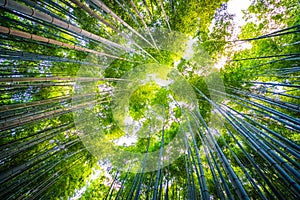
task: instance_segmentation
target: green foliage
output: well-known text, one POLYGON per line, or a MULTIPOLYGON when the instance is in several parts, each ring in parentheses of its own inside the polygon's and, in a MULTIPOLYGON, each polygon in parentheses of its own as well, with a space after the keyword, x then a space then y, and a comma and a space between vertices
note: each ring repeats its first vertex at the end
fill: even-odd
POLYGON ((136 90, 134 91, 130 97, 129 102, 129 111, 134 120, 137 120, 145 116, 145 111, 148 110, 148 106, 153 105, 153 104, 155 101, 157 91, 159 88, 160 87, 155 84, 146 84, 145 86, 141 86, 136 90))
MULTIPOLYGON (((86 189, 80 199, 112 199, 119 195, 119 199, 203 199, 214 198, 258 199, 263 196, 267 199, 299 199, 299 194, 299 104, 299 21, 299 4, 298 0, 268 1, 254 1, 245 13, 245 17, 249 22, 243 27, 238 37, 251 45, 250 49, 234 51, 226 40, 230 34, 233 16, 228 13, 226 1, 161 1, 146 0, 140 1, 102 1, 111 11, 106 11, 91 1, 81 1, 93 11, 94 17, 72 1, 21 2, 13 9, 2 6, 0 14, 0 77, 0 133, 0 164, 0 199, 68 199, 82 188, 86 189), (99 134, 93 139, 108 152, 112 146, 131 153, 143 154, 147 157, 148 153, 159 152, 165 162, 147 163, 158 167, 156 172, 145 171, 147 165, 142 162, 137 174, 122 171, 114 178, 112 174, 116 174, 116 169, 108 170, 109 174, 103 172, 94 180, 90 178, 98 162, 88 150, 93 150, 89 143, 82 144, 81 139, 87 136, 84 127, 99 134), (112 106, 119 91, 122 95, 118 95, 119 99, 128 99, 128 111, 131 118, 139 123, 139 130, 135 132, 136 141, 129 145, 107 145, 128 134, 119 122, 125 120, 122 112, 116 116, 112 106), (132 28, 138 31, 145 26, 149 28, 165 28, 154 35, 160 50, 148 46, 144 48, 127 40, 127 35, 141 43, 147 43, 144 38, 127 28, 132 28), (171 29, 192 37, 197 43, 193 48, 193 58, 185 59, 183 54, 188 38, 178 37, 174 45, 165 46, 172 35, 164 36, 168 29, 167 23, 171 24, 171 29), (176 83, 169 88, 161 86, 153 80, 135 88, 128 98, 125 91, 133 85, 124 83, 142 79, 153 72, 162 79, 169 78, 176 83), (221 55, 225 55, 226 49, 231 60, 219 71, 213 68, 212 58, 216 60, 221 55), (176 67, 181 75, 168 74, 173 68, 175 60, 180 62, 176 67), (288 33, 281 30, 274 36, 264 34, 292 26, 288 33), (174 163, 169 163, 168 156, 180 153, 174 163), (169 147, 179 133, 183 144, 176 143, 169 147), (99 21, 94 15, 100 15, 111 27, 99 21), (220 72, 225 86, 224 92, 218 78, 220 72), (74 120, 73 114, 76 110, 77 115, 87 117, 74 120), (134 48, 134 52, 124 51, 125 46, 134 48), (208 31, 214 17, 215 21, 212 32, 208 31), (35 12, 22 6, 32 7, 35 2, 35 12), (187 81, 194 90, 185 87, 187 81), (70 25, 79 27, 72 31, 70 25), (165 21, 164 10, 169 21, 165 21), (99 56, 103 52, 110 56, 99 56), (256 20, 250 20, 254 13, 256 20), (165 68, 156 69, 159 64, 165 68), (78 88, 84 92, 78 94, 78 88), (36 39, 32 34, 40 36, 36 39), (181 151, 172 152, 176 148, 181 151), (94 115, 96 120, 90 120, 94 115), (113 16, 112 10, 118 17, 113 16)), ((152 38, 147 35, 148 42, 153 43, 152 38)), ((122 163, 127 167, 132 163, 122 163)), ((109 158, 105 162, 112 164, 109 158)))

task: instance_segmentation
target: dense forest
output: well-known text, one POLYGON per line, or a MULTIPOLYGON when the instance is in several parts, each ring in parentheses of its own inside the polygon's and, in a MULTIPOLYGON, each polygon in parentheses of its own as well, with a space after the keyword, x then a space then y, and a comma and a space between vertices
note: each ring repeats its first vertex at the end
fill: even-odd
POLYGON ((0 0, 0 199, 135 199, 188 199, 289 199, 300 199, 300 10, 300 0, 88 0, 0 0))

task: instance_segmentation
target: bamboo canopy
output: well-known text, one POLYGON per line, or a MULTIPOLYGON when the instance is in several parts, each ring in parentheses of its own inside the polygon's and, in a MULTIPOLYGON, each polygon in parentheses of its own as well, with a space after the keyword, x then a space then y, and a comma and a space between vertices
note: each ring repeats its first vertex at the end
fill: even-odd
POLYGON ((141 1, 107 0, 64 0, 58 1, 0 0, 0 199, 153 199, 300 199, 300 147, 299 143, 300 121, 299 45, 300 37, 299 12, 300 8, 298 0, 289 0, 264 2, 254 1, 244 13, 246 22, 238 33, 231 31, 236 28, 233 14, 229 12, 230 1, 145 0, 141 1), (218 61, 224 58, 225 62, 220 66, 218 61))

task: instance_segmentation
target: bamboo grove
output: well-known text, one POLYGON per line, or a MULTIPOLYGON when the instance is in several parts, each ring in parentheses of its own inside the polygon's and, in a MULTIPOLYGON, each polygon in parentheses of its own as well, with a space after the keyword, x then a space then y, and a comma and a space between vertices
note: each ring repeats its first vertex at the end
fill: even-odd
MULTIPOLYGON (((226 11, 227 1, 167 0, 127 0, 58 0, 0 0, 0 199, 67 199, 71 198, 90 199, 287 199, 300 199, 300 136, 300 85, 299 80, 300 62, 300 8, 298 0, 281 0, 253 1, 245 15, 249 19, 255 14, 259 23, 249 21, 242 27, 238 37, 230 38, 233 16, 226 11), (80 127, 94 127, 111 141, 125 134, 116 122, 113 105, 115 96, 129 100, 129 111, 133 119, 142 119, 147 106, 162 106, 146 116, 151 120, 143 120, 146 131, 136 143, 123 148, 131 152, 144 153, 141 164, 133 173, 131 163, 124 163, 124 170, 113 166, 113 161, 99 160, 82 141, 80 127), (136 89, 133 95, 126 97, 126 89, 134 77, 125 75, 131 70, 140 70, 141 65, 154 66, 159 65, 170 66, 179 72, 180 81, 189 85, 190 89, 174 86, 176 92, 192 92, 184 97, 197 109, 186 109, 170 97, 173 93, 152 83, 136 89), (189 38, 197 38, 195 51, 200 53, 204 50, 214 65, 221 56, 228 56, 222 69, 211 69, 210 77, 206 73, 206 60, 188 60, 179 49, 186 48, 189 38), (174 31, 188 36, 168 49, 162 49, 167 39, 162 37, 174 31), (176 147, 185 150, 179 155, 165 149, 177 135, 181 143, 176 147), (149 163, 150 152, 158 152, 158 162, 149 163), (95 89, 78 93, 78 88, 97 85, 95 89), (90 178, 96 169, 101 172, 96 179, 90 178), (97 116, 97 124, 87 118, 91 115, 97 116), (149 164, 156 166, 156 170, 146 170, 149 164), (237 49, 244 44, 250 44, 251 48, 237 49), (210 32, 209 27, 214 18, 216 24, 210 32), (176 154, 178 158, 171 162, 170 157, 176 154), (158 128, 154 135, 148 130, 158 128), (203 73, 195 72, 198 65, 203 73), (86 112, 78 117, 75 121, 76 114, 86 112), (161 125, 159 115, 164 116, 161 125)), ((95 139, 99 144, 103 139, 95 139)))

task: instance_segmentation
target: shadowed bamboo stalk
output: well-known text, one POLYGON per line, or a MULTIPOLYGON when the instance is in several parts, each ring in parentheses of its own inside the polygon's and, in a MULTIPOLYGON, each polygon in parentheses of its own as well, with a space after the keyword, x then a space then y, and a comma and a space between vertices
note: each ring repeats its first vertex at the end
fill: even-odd
POLYGON ((143 25, 146 30, 147 34, 149 34, 150 37, 153 43, 153 44, 158 51, 157 43, 156 45, 156 43, 150 31, 150 30, 145 22, 138 9, 134 3, 133 0, 130 0, 130 2, 134 9, 136 13, 142 22, 143 25))
MULTIPOLYGON (((118 29, 112 25, 104 19, 89 8, 77 0, 72 0, 74 3, 80 7, 93 16, 101 22, 103 23, 114 30, 116 32, 125 38, 129 41, 139 49, 151 58, 155 60, 146 50, 139 45, 133 40, 131 39, 129 35, 122 32, 118 29)), ((155 45, 156 46, 155 42, 152 37, 151 33, 147 30, 151 37, 155 45)))
POLYGON ((163 15, 169 30, 171 31, 171 28, 169 22, 168 17, 164 9, 163 3, 162 0, 159 0, 159 3, 162 10, 163 15))
MULTIPOLYGON (((43 119, 57 116, 73 111, 83 108, 87 107, 88 106, 93 105, 100 102, 97 100, 93 100, 93 101, 74 106, 71 106, 54 110, 45 113, 41 113, 36 115, 30 116, 22 115, 16 118, 14 118, 4 119, 0 121, 0 130, 2 131, 10 129, 29 123, 43 119)), ((106 101, 101 101, 104 102, 108 102, 106 101)))
POLYGON ((61 20, 48 15, 39 11, 16 2, 12 0, 5 0, 0 6, 1 6, 8 9, 15 10, 17 11, 36 18, 47 22, 55 25, 66 30, 68 30, 80 35, 100 42, 108 45, 109 46, 114 46, 114 47, 122 49, 126 51, 131 50, 113 42, 94 34, 86 31, 73 25, 69 23, 67 23, 61 20))
POLYGON ((101 8, 108 13, 114 18, 118 21, 124 26, 127 28, 142 39, 152 47, 155 48, 152 43, 151 43, 144 37, 128 24, 124 21, 110 9, 103 3, 101 1, 91 0, 94 4, 101 8))
POLYGON ((72 49, 80 51, 94 54, 100 56, 104 56, 122 60, 127 60, 127 59, 100 52, 82 47, 65 43, 55 40, 32 34, 25 32, 13 29, 8 28, 6 27, 0 26, 0 33, 6 34, 8 35, 15 36, 23 38, 41 42, 45 43, 50 44, 56 45, 65 48, 72 49))
MULTIPOLYGON (((200 94, 215 107, 219 110, 222 115, 227 121, 239 134, 243 134, 244 132, 235 124, 234 120, 232 120, 231 116, 228 115, 227 111, 225 111, 222 109, 216 104, 204 95, 201 91, 196 88, 195 88, 199 94, 200 94)), ((278 190, 273 187, 273 183, 272 183, 266 178, 265 177, 263 173, 260 173, 264 178, 264 179, 268 184, 269 186, 276 196, 277 197, 281 199, 284 199, 281 194, 281 193, 277 191, 278 190)), ((229 134, 233 137, 236 143, 237 144, 239 145, 241 149, 243 149, 240 145, 238 141, 231 133, 231 130, 230 132, 228 128, 227 130, 229 134)), ((254 166, 257 166, 254 160, 253 162, 252 160, 249 156, 249 155, 245 150, 245 156, 247 156, 249 160, 250 161, 251 161, 254 166)), ((253 147, 257 145, 255 143, 251 143, 255 145, 254 146, 251 145, 252 148, 254 148, 260 152, 261 148, 253 147)), ((268 160, 271 157, 266 156, 265 158, 265 154, 261 156, 268 160)), ((260 169, 256 167, 256 171, 260 172, 260 169)), ((246 140, 248 144, 248 142, 247 138, 249 138, 246 135, 246 140)), ((275 165, 277 168, 278 166, 279 165, 275 165)), ((274 166, 272 163, 271 166, 274 166)), ((291 181, 290 179, 287 180, 291 181)), ((284 175, 286 175, 285 173, 284 175)))
POLYGON ((21 51, 15 51, 3 49, 0 49, 0 58, 6 59, 8 60, 12 60, 31 61, 43 61, 62 62, 77 63, 79 64, 92 66, 103 67, 102 65, 99 65, 99 63, 94 63, 73 59, 62 57, 52 56, 48 56, 40 54, 32 53, 21 51))
POLYGON ((83 77, 43 77, 9 77, 5 78, 0 78, 0 82, 7 82, 12 83, 17 82, 42 82, 53 81, 57 81, 82 82, 87 82, 106 81, 129 81, 129 80, 118 78, 101 78, 83 77))

